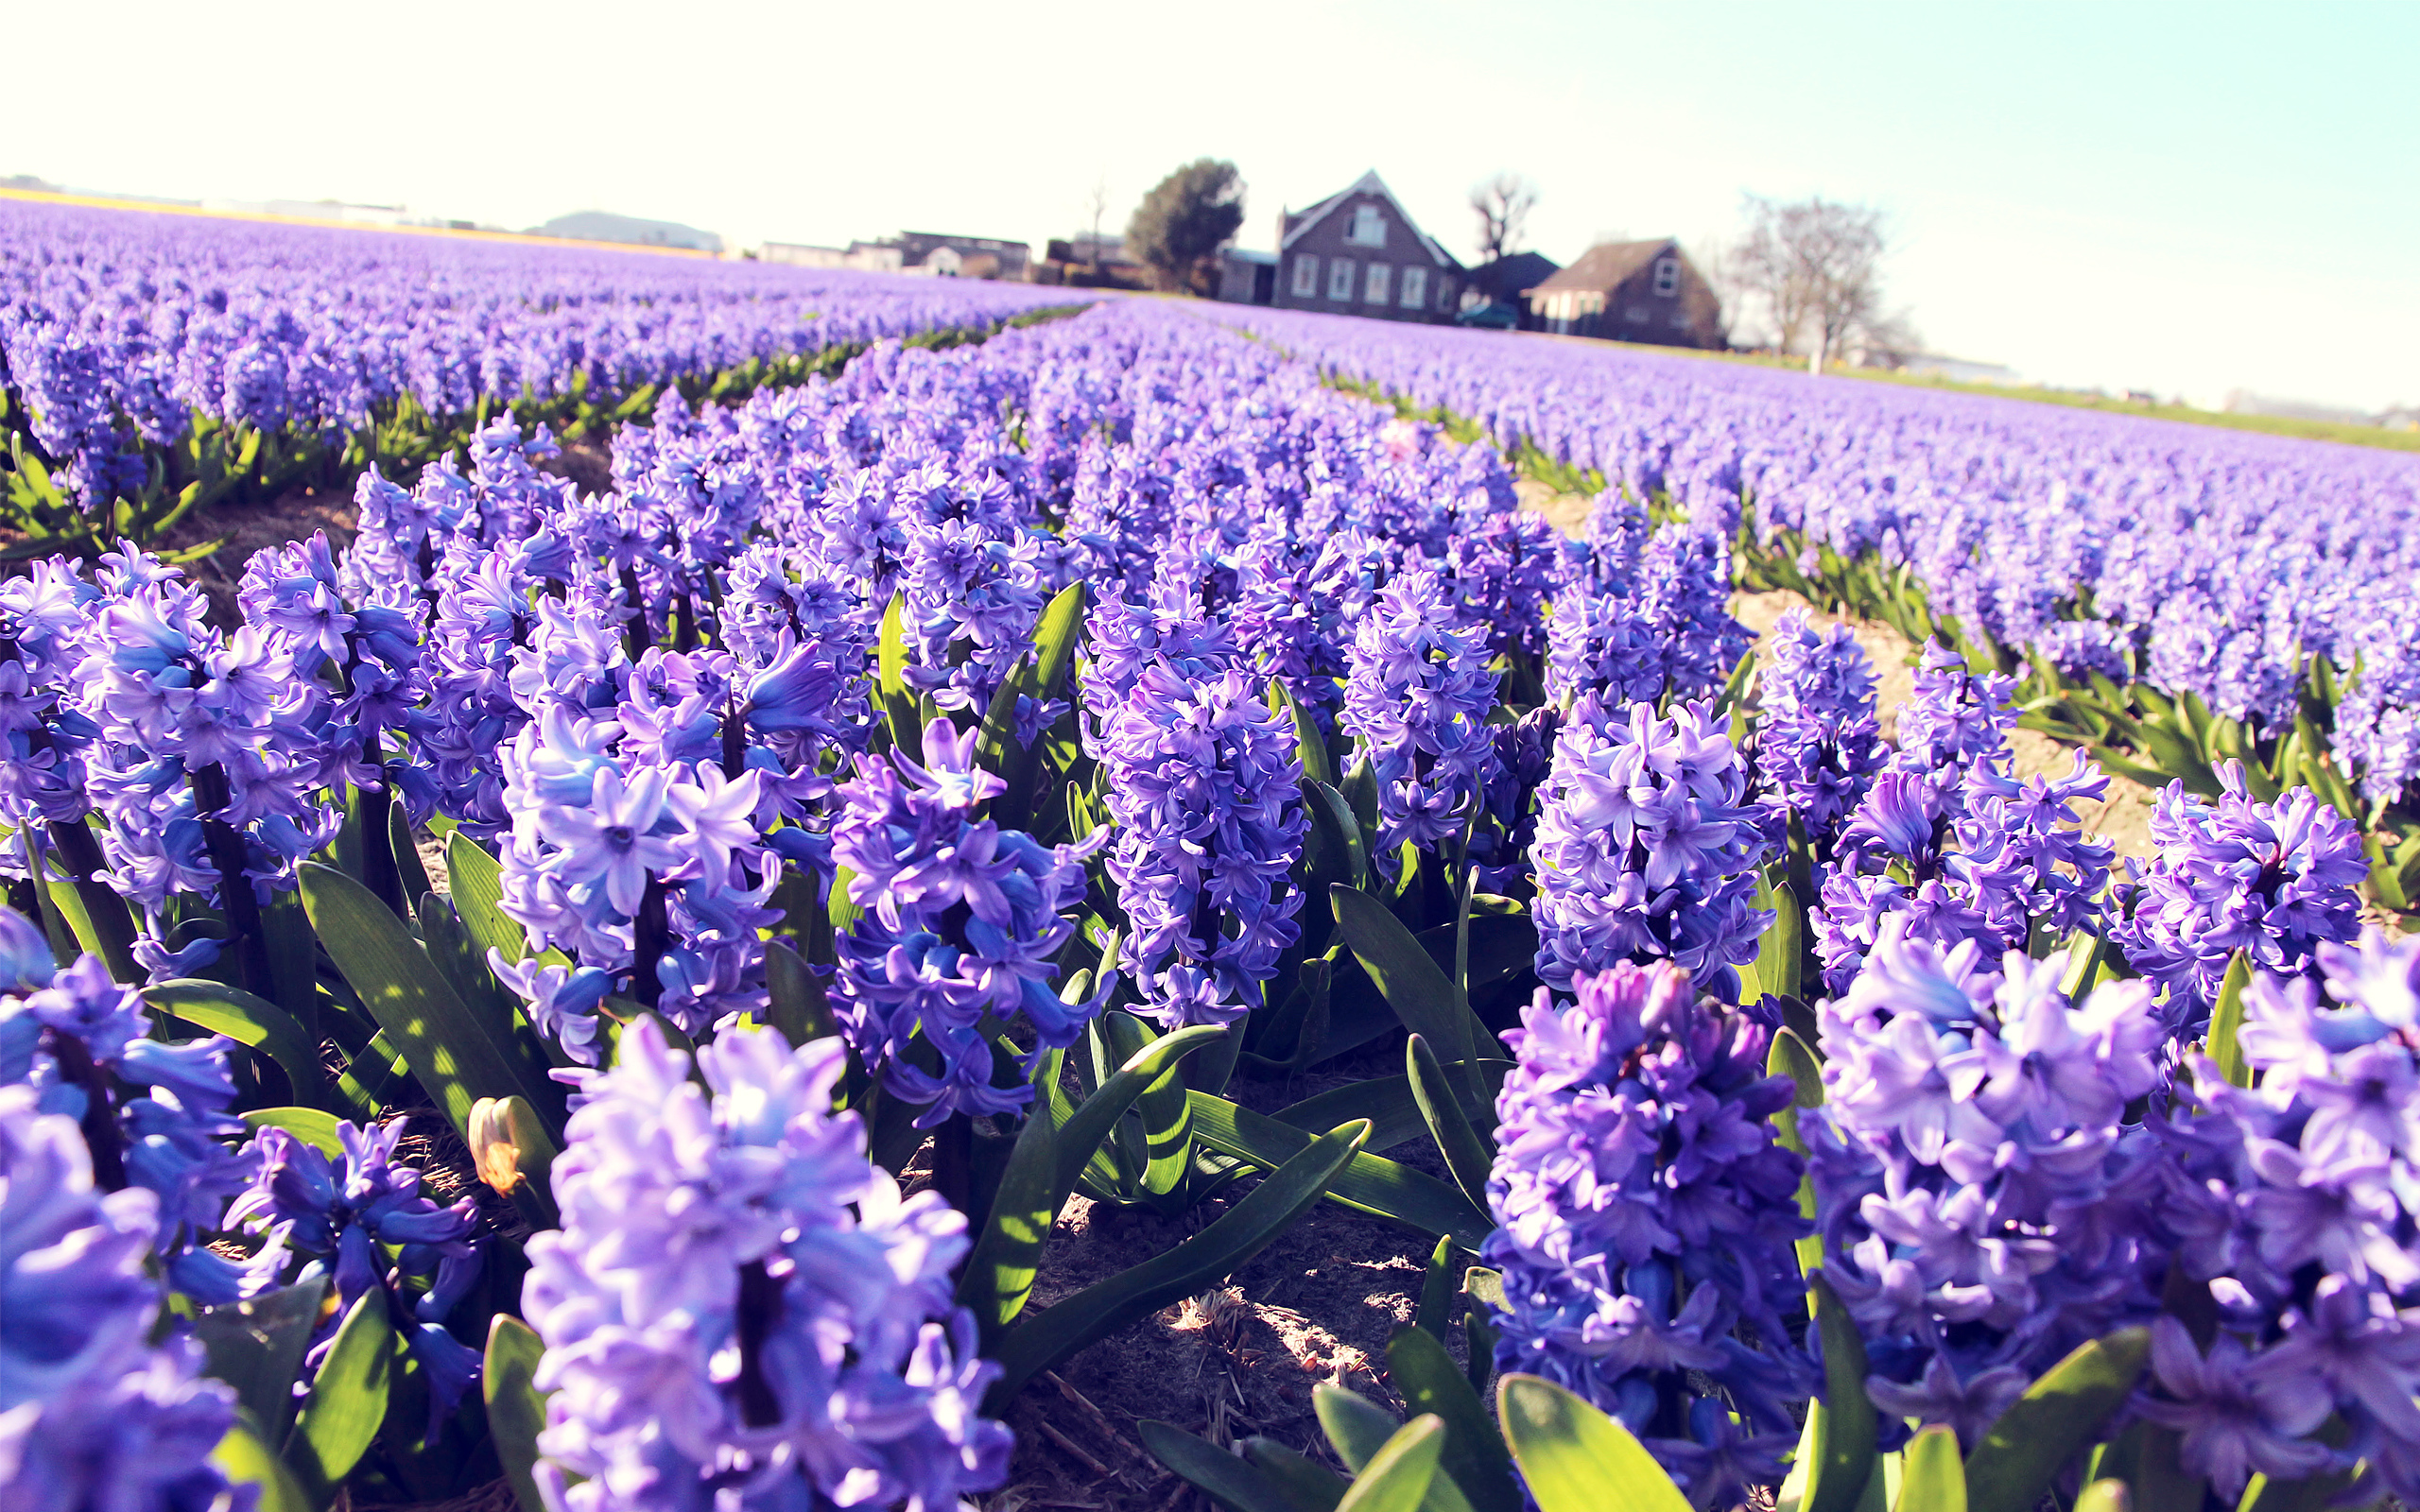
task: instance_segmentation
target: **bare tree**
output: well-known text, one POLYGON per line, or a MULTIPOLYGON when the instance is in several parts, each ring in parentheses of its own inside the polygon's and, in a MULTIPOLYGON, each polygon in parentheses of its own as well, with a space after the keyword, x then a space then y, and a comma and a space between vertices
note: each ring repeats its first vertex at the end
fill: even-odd
POLYGON ((1091 232, 1089 261, 1094 274, 1098 276, 1103 260, 1101 247, 1101 226, 1111 198, 1105 172, 1098 177, 1087 195, 1084 202, 1091 232))
POLYGON ((1517 249, 1526 229, 1526 219, 1539 198, 1536 186, 1523 176, 1502 170, 1471 189, 1469 202, 1479 222, 1477 249, 1482 265, 1492 263, 1517 249))
POLYGON ((1868 205, 1834 203, 1820 197, 1786 204, 1752 195, 1745 197, 1748 228, 1722 265, 1722 278, 1740 292, 1761 301, 1783 351, 1806 350, 1814 371, 1853 335, 1897 338, 1906 317, 1884 317, 1878 265, 1887 246, 1881 211, 1868 205))
POLYGON ((1687 256, 1700 268, 1718 300, 1716 323, 1725 347, 1731 347, 1741 328, 1740 318, 1746 293, 1735 275, 1733 251, 1723 236, 1718 232, 1695 237, 1685 249, 1687 256))

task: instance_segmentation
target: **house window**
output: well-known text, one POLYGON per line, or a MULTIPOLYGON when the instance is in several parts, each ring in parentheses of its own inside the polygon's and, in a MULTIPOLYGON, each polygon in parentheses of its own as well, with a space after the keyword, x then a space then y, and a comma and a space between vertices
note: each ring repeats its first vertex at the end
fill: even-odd
POLYGON ((1400 286, 1400 305, 1408 309, 1419 309, 1425 305, 1426 293, 1426 269, 1419 266, 1409 266, 1404 269, 1400 286))
POLYGON ((1677 259, 1667 257, 1655 263, 1653 278, 1653 291, 1656 296, 1670 297, 1677 293, 1679 286, 1679 263, 1677 259))
POLYGON ((1367 266, 1363 296, 1364 302, 1375 305, 1384 305, 1389 302, 1392 287, 1392 268, 1390 265, 1373 263, 1367 266))
POLYGON ((1319 258, 1311 254, 1296 254, 1292 266, 1291 295, 1298 298, 1311 298, 1316 295, 1319 258))
POLYGON ((1365 202, 1356 207, 1346 238, 1350 244, 1373 248, 1382 248, 1386 245, 1387 226, 1384 215, 1376 203, 1365 202))
POLYGON ((1455 280, 1449 276, 1440 280, 1438 301, 1438 309, 1443 310, 1451 308, 1451 301, 1456 285, 1455 280))
POLYGON ((1356 265, 1352 259, 1339 257, 1330 259, 1327 297, 1332 301, 1349 301, 1354 295, 1356 265))
POLYGON ((1690 323, 1686 312, 1677 309, 1671 315, 1669 323, 1675 329, 1686 329, 1690 323))
POLYGON ((1625 321, 1634 324, 1645 324, 1651 319, 1651 311, 1646 307, 1634 305, 1627 308, 1625 312, 1625 321))

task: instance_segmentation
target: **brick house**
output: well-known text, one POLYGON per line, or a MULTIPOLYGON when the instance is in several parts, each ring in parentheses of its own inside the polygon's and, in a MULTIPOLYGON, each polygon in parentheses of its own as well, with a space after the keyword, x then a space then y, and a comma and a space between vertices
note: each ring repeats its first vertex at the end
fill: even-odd
POLYGON ((1467 275, 1462 266, 1416 224, 1373 170, 1340 193, 1302 212, 1283 215, 1276 253, 1225 258, 1219 297, 1232 301, 1424 323, 1448 323, 1459 309, 1467 275))
POLYGON ((1724 345, 1719 297, 1673 239, 1599 244, 1569 266, 1527 291, 1529 306, 1541 330, 1552 333, 1720 351, 1724 345))

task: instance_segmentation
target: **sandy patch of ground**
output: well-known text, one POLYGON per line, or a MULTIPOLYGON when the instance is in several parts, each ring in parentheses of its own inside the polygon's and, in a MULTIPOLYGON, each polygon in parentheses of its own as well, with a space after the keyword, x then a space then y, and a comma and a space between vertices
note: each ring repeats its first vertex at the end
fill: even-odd
MULTIPOLYGON (((1894 738, 1898 711, 1911 698, 1918 654, 1915 645, 1889 626, 1825 613, 1790 591, 1735 595, 1731 612, 1758 635, 1760 654, 1774 624, 1790 607, 1808 607, 1810 623, 1820 627, 1844 622, 1876 667, 1878 721, 1885 739, 1894 738)), ((2149 859, 2152 848, 2148 825, 2155 791, 2111 773, 2103 801, 2078 805, 2083 831, 2115 847, 2121 858, 2149 859)), ((2009 732, 2015 776, 2064 775, 2071 770, 2076 749, 2039 731, 2018 729, 2009 732)))
MULTIPOLYGON (((1884 738, 1894 738, 1898 711, 1912 696, 1917 653, 1915 645, 1888 625, 1827 613, 1789 591, 1734 595, 1731 612, 1759 637, 1759 653, 1773 626, 1789 608, 1805 605, 1818 627, 1844 622, 1874 662, 1877 674, 1877 715, 1884 738)), ((2152 850, 2148 825, 2154 791, 2111 773, 2105 800, 2080 806, 2083 831, 2117 848, 2120 857, 2147 859, 2152 850)), ((1585 495, 1561 492, 1534 480, 1521 479, 1514 486, 1523 507, 1539 511, 1567 536, 1582 535, 1593 500, 1585 495)), ((2037 731, 2017 729, 2010 734, 2014 771, 2019 778, 2069 771, 2075 748, 2037 731)))

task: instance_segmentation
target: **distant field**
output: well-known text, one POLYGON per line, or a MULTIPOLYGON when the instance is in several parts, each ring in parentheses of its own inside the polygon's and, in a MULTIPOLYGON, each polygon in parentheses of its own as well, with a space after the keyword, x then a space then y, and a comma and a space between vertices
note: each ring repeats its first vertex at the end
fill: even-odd
MULTIPOLYGON (((1878 381, 1907 387, 1948 390, 2297 438, 2420 453, 2420 430, 2393 430, 2382 427, 2212 411, 2187 405, 2134 404, 2121 399, 2031 387, 1967 383, 1866 368, 1835 368, 1825 375, 1878 381)), ((1805 370, 1805 361, 1748 352, 1712 352, 1685 349, 1655 348, 1660 352, 1775 369, 1805 370)))

